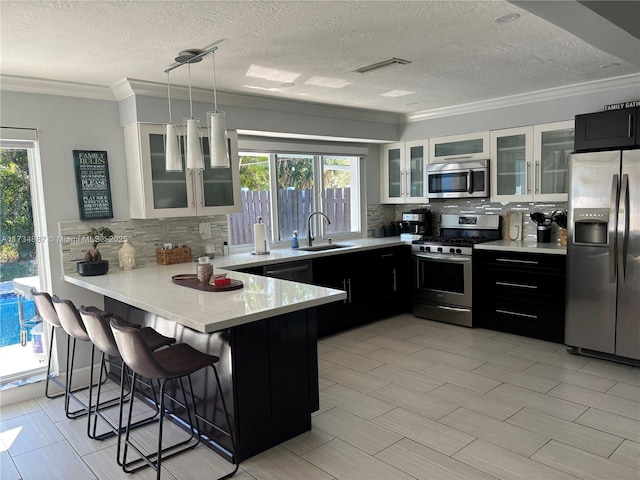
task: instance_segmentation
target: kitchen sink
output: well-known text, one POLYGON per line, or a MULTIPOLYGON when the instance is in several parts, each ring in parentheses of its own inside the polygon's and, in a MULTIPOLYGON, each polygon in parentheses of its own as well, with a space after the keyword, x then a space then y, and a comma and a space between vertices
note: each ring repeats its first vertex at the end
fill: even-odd
POLYGON ((349 247, 351 247, 354 245, 344 244, 325 244, 321 245, 303 247, 300 247, 299 250, 304 251, 320 251, 337 249, 349 247))

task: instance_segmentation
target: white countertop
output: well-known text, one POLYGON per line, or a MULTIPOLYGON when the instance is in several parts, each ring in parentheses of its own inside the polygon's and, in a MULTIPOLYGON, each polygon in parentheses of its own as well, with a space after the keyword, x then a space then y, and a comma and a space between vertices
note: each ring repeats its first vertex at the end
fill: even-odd
MULTIPOLYGON (((270 253, 262 255, 254 255, 249 252, 245 253, 237 253, 227 256, 216 256, 213 261, 214 268, 223 268, 231 270, 235 270, 252 267, 319 257, 324 256, 355 252, 399 245, 410 245, 410 242, 405 242, 401 241, 399 236, 394 237, 339 240, 332 242, 338 245, 350 245, 347 247, 343 248, 312 252, 299 249, 281 248, 275 248, 271 249, 270 253)), ((316 241, 312 244, 315 246, 328 243, 321 241, 316 241)), ((304 248, 307 242, 303 240, 300 241, 300 247, 304 248)))
MULTIPOLYGON (((208 333, 279 315, 317 306, 346 298, 345 292, 328 288, 230 271, 228 277, 243 281, 244 288, 221 292, 202 291, 174 284, 171 279, 173 275, 196 272, 195 262, 163 266, 150 265, 130 270, 111 269, 107 275, 93 276, 65 275, 65 281, 161 316, 198 331, 208 333)), ((218 269, 214 269, 214 273, 219 273, 218 269)))
POLYGON ((351 240, 336 243, 353 245, 346 248, 316 252, 310 252, 288 249, 273 249, 268 255, 237 254, 214 258, 214 273, 228 272, 228 277, 242 281, 245 286, 241 289, 223 292, 212 292, 202 291, 174 284, 171 279, 173 275, 196 272, 195 262, 163 266, 153 264, 125 271, 115 266, 106 275, 96 276, 64 275, 65 281, 171 320, 200 332, 208 333, 279 315, 346 299, 346 291, 231 271, 235 268, 243 268, 337 254, 405 244, 396 237, 379 239, 372 238, 351 240))
POLYGON ((566 255, 566 247, 556 243, 540 243, 519 241, 503 240, 497 240, 495 241, 487 242, 474 245, 475 249, 483 250, 514 251, 512 252, 532 253, 547 254, 566 255))

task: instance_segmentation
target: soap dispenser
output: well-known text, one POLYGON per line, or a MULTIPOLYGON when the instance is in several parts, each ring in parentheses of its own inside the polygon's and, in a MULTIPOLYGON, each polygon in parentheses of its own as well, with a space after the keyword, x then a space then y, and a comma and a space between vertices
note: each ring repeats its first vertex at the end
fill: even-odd
POLYGON ((298 233, 297 229, 293 231, 293 236, 291 242, 291 247, 292 249, 296 249, 299 248, 298 233))

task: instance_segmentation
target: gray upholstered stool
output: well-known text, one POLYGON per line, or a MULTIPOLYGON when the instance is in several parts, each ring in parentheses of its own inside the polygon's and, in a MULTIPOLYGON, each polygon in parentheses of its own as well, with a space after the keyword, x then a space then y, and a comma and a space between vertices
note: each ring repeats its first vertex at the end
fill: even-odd
MULTIPOLYGON (((63 329, 52 302, 51 296, 46 292, 39 292, 34 288, 31 291, 38 314, 51 328, 50 333, 50 340, 48 358, 47 371, 45 381, 45 396, 50 399, 56 398, 66 394, 66 385, 61 382, 57 377, 51 374, 53 347, 56 329, 63 329), (53 395, 49 392, 50 381, 54 383, 64 390, 60 393, 53 395)), ((67 342, 69 347, 69 336, 67 342)), ((68 372, 68 364, 67 369, 68 372)))
MULTIPOLYGON (((65 413, 68 418, 76 418, 88 414, 90 406, 74 394, 90 387, 86 387, 73 390, 73 376, 76 346, 78 340, 86 342, 91 342, 79 313, 74 304, 69 300, 64 300, 54 296, 52 302, 61 325, 69 336, 67 344, 67 362, 66 383, 65 406, 65 413), (79 403, 81 408, 74 410, 70 410, 70 400, 72 399, 79 403)), ((112 399, 105 403, 108 405, 116 405, 119 399, 112 399)), ((97 311, 109 316, 95 307, 90 307, 92 310, 97 311)), ((94 347, 92 343, 92 357, 94 347)))
POLYGON ((160 405, 161 415, 158 424, 158 439, 157 452, 148 455, 133 443, 131 436, 132 404, 130 406, 124 442, 123 457, 123 470, 130 473, 149 466, 157 471, 157 480, 160 480, 162 460, 194 448, 201 441, 197 422, 204 421, 222 433, 230 437, 234 470, 220 479, 231 478, 238 470, 235 441, 227 408, 216 367, 219 358, 199 351, 184 343, 176 344, 170 348, 160 350, 153 352, 145 342, 139 330, 123 325, 119 319, 111 318, 110 323, 122 359, 133 373, 131 404, 135 395, 135 379, 138 375, 160 381, 160 405), (212 367, 215 376, 217 388, 221 399, 228 430, 227 431, 198 415, 190 375, 205 367, 212 367), (162 448, 163 420, 165 409, 165 388, 167 383, 177 380, 180 384, 184 400, 183 406, 187 413, 192 436, 169 447, 162 448), (127 455, 130 446, 140 457, 127 463, 127 455), (190 393, 191 407, 185 393, 183 378, 188 380, 190 393))
MULTIPOLYGON (((91 438, 101 440, 120 432, 122 423, 122 411, 125 394, 125 384, 129 382, 126 372, 126 365, 122 364, 120 379, 121 392, 120 396, 118 425, 113 425, 100 411, 101 388, 103 381, 102 375, 105 369, 107 356, 120 359, 121 357, 109 323, 109 318, 104 316, 102 312, 91 310, 82 306, 79 311, 88 335, 95 348, 101 352, 101 361, 100 378, 98 379, 95 405, 92 405, 93 393, 93 370, 92 368, 89 392, 90 404, 87 427, 87 435, 91 438), (111 431, 101 435, 96 434, 98 418, 102 418, 110 427, 111 431)), ((126 324, 133 328, 138 328, 145 342, 152 351, 175 343, 175 338, 167 337, 148 327, 142 328, 119 319, 121 323, 126 324)), ((154 419, 159 411, 159 408, 151 417, 138 421, 135 425, 145 424, 154 419)), ((155 392, 153 385, 144 383, 150 387, 155 392)), ((94 365, 94 356, 92 355, 91 364, 94 365)))

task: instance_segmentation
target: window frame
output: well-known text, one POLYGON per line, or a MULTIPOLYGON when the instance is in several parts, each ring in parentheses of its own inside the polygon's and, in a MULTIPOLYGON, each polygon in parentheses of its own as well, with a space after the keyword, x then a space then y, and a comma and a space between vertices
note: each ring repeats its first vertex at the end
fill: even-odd
MULTIPOLYGON (((352 173, 356 178, 352 183, 352 213, 351 228, 356 228, 353 232, 332 234, 332 239, 345 240, 351 238, 362 238, 366 233, 366 226, 362 223, 365 217, 364 178, 364 161, 368 150, 361 147, 346 147, 347 152, 341 152, 342 148, 337 147, 335 150, 341 153, 329 153, 328 148, 307 148, 311 145, 306 145, 304 149, 297 145, 291 145, 295 148, 277 148, 269 142, 259 147, 256 141, 243 142, 241 138, 238 150, 239 156, 255 154, 264 154, 269 156, 269 176, 271 207, 271 228, 270 245, 275 248, 283 248, 287 246, 291 238, 276 239, 280 231, 280 221, 278 217, 278 190, 277 167, 277 155, 308 155, 313 157, 314 193, 314 204, 316 209, 323 211, 324 205, 323 199, 324 191, 324 176, 323 157, 347 157, 356 159, 352 166, 352 173), (348 150, 356 150, 352 152, 348 150)), ((312 228, 317 239, 325 238, 326 234, 323 222, 316 216, 313 220, 312 228)), ((230 249, 239 252, 253 248, 253 244, 232 245, 229 238, 230 249)), ((307 232, 300 232, 301 238, 306 238, 307 232)), ((284 146, 278 143, 278 147, 284 146)))

